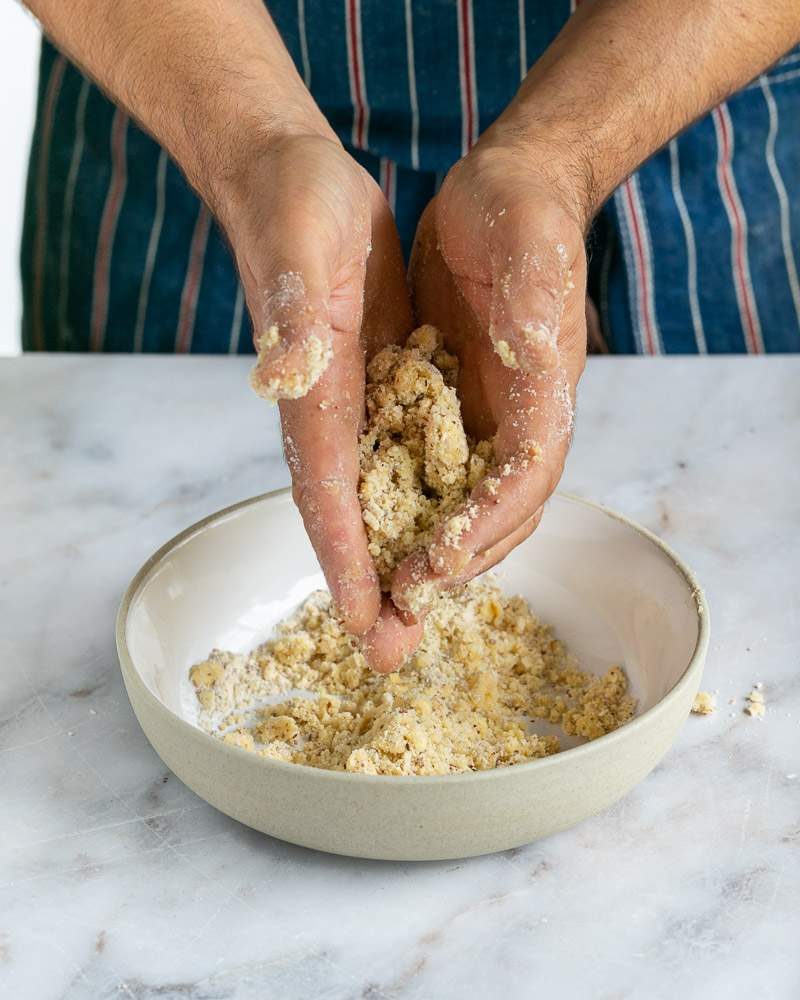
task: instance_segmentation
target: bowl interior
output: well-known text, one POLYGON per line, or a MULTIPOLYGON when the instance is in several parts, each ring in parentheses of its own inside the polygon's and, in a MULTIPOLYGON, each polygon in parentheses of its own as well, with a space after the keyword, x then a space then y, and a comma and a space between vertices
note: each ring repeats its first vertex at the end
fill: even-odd
MULTIPOLYGON (((691 584, 668 551, 629 523, 595 506, 564 496, 555 496, 537 532, 510 554, 496 572, 504 591, 524 595, 539 618, 551 624, 585 668, 599 674, 618 662, 626 668, 640 714, 655 705, 679 680, 690 661, 699 637, 698 609, 691 584)), ((213 517, 169 545, 150 564, 135 587, 125 623, 126 640, 133 665, 151 692, 172 712, 192 723, 196 717, 196 700, 187 678, 188 667, 216 648, 245 652, 268 637, 275 624, 324 581, 300 518, 287 492, 255 500, 213 517)))

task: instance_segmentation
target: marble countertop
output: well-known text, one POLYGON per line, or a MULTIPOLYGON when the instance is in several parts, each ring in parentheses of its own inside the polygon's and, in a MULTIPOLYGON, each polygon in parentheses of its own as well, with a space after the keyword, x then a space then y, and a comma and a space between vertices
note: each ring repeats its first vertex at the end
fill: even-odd
POLYGON ((689 717, 672 750, 651 776, 615 807, 571 830, 517 851, 458 863, 391 864, 324 856, 261 836, 214 811, 170 774, 148 745, 128 705, 113 646, 113 613, 127 581, 154 548, 191 522, 229 503, 286 483, 274 414, 246 388, 247 359, 45 356, 0 361, 0 996, 12 998, 312 1000, 428 1000, 531 997, 672 1000, 798 997, 800 982, 800 358, 593 359, 582 384, 577 433, 563 487, 617 508, 659 533, 694 567, 707 590, 714 620, 704 688, 718 690, 719 711, 710 718, 689 717), (742 715, 743 695, 762 681, 768 712, 763 722, 742 715))

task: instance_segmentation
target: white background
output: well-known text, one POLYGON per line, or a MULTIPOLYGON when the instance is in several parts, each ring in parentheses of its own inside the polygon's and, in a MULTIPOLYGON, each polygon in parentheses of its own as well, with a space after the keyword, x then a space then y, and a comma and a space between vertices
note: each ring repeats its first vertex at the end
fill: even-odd
POLYGON ((0 0, 0 140, 3 144, 0 159, 0 187, 4 201, 0 231, 0 302, 2 306, 2 320, 0 324, 0 354, 16 353, 19 349, 20 337, 21 298, 18 261, 25 183, 35 101, 39 44, 39 30, 34 20, 18 3, 0 0))

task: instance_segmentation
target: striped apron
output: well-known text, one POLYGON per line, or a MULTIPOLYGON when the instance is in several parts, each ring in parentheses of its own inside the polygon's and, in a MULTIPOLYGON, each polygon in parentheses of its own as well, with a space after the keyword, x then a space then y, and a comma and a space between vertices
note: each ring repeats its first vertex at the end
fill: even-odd
MULTIPOLYGON (((232 259, 216 225, 163 150, 45 40, 42 47, 38 102, 30 165, 21 256, 24 301, 23 344, 29 350, 247 353, 252 351, 250 326, 232 259)), ((800 49, 795 50, 656 154, 616 191, 597 218, 589 237, 590 293, 598 306, 605 343, 611 352, 672 353, 800 351, 800 49)), ((270 0, 269 8, 303 78, 347 149, 379 182, 395 214, 406 254, 419 216, 447 171, 507 105, 522 78, 568 18, 576 0, 270 0)))

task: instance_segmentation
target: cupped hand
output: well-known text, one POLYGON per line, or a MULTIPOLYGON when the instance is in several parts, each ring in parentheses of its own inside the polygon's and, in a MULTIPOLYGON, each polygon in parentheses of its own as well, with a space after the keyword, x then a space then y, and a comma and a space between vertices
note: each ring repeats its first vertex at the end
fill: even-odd
POLYGON ((455 534, 444 524, 427 550, 414 553, 397 568, 391 590, 397 621, 388 617, 379 634, 370 633, 372 659, 384 670, 396 669, 420 637, 418 596, 421 583, 444 589, 463 583, 494 565, 536 528, 545 503, 559 481, 571 439, 576 387, 584 367, 586 350, 586 264, 583 220, 577 197, 573 203, 563 180, 550 164, 541 165, 527 152, 493 141, 490 134, 452 170, 420 221, 411 264, 412 289, 418 321, 436 325, 444 334, 446 347, 461 360, 458 390, 467 432, 477 440, 494 437, 496 465, 473 491, 461 514, 467 513, 467 528, 455 534))
POLYGON ((378 186, 333 137, 301 135, 277 140, 251 162, 243 176, 237 178, 221 215, 235 254, 253 324, 258 360, 250 381, 257 392, 279 403, 285 453, 291 474, 293 494, 339 612, 350 632, 363 633, 378 620, 381 600, 378 579, 368 547, 358 497, 358 433, 364 410, 365 359, 391 341, 401 341, 411 328, 411 313, 401 249, 390 210, 378 186))

